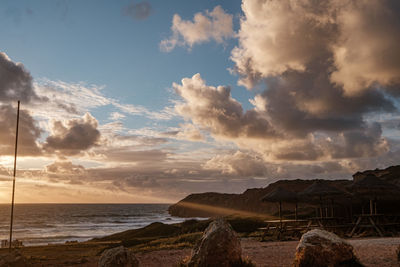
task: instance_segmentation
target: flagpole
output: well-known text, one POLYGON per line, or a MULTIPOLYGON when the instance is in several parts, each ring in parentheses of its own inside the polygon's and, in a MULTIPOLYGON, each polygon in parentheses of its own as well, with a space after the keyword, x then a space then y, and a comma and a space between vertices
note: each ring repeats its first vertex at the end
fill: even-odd
POLYGON ((12 195, 11 212, 10 230, 9 245, 9 249, 11 252, 12 244, 12 236, 13 222, 14 202, 15 189, 16 171, 16 167, 17 153, 18 137, 19 123, 20 105, 20 101, 18 100, 17 119, 16 130, 15 149, 14 162, 13 181, 12 195))

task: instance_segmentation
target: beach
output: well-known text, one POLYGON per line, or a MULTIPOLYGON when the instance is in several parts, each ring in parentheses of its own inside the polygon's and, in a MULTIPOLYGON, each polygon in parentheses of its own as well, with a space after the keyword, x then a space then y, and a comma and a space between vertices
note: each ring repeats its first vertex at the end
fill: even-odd
MULTIPOLYGON (((86 242, 86 243, 25 247, 18 250, 28 259, 33 266, 69 266, 73 265, 86 266, 96 266, 101 253, 106 248, 111 244, 97 243, 86 242)), ((257 266, 267 266, 274 267, 291 266, 298 241, 272 242, 261 242, 255 239, 249 238, 241 238, 242 256, 251 260, 257 266)), ((386 237, 384 238, 374 238, 352 239, 348 240, 353 246, 356 255, 365 266, 374 266, 387 267, 398 266, 397 258, 395 253, 396 249, 400 244, 400 237, 386 237)), ((140 262, 141 266, 177 266, 178 263, 191 255, 191 248, 183 248, 181 249, 163 249, 150 251, 134 252, 140 262)), ((8 253, 8 249, 0 249, 0 256, 8 253)))
MULTIPOLYGON (((291 266, 293 262, 295 252, 298 241, 274 242, 260 242, 255 239, 241 239, 242 252, 242 256, 251 260, 256 266, 275 267, 291 266)), ((395 253, 396 249, 400 244, 400 237, 394 238, 374 238, 356 239, 348 240, 354 247, 355 253, 362 263, 366 266, 375 266, 386 267, 399 266, 395 253)), ((138 258, 144 266, 175 266, 176 262, 181 260, 189 256, 191 251, 190 249, 184 249, 182 250, 164 250, 138 254, 138 258)))

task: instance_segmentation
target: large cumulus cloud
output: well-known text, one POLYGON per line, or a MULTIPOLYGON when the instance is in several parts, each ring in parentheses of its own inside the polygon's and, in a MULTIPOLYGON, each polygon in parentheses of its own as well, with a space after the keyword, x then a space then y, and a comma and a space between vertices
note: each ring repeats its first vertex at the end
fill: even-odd
POLYGON ((301 72, 310 71, 308 64, 313 61, 318 60, 330 63, 326 71, 331 81, 341 86, 343 91, 346 95, 353 95, 368 90, 370 86, 378 84, 384 87, 399 83, 400 73, 400 53, 398 47, 400 39, 400 21, 399 17, 400 9, 398 2, 394 0, 347 0, 343 1, 335 0, 323 1, 301 0, 244 0, 242 4, 244 15, 242 19, 239 34, 239 46, 232 51, 232 59, 236 64, 236 70, 241 77, 239 83, 250 88, 262 78, 281 75, 289 70, 301 72))
POLYGON ((241 104, 231 97, 229 87, 223 86, 213 87, 206 84, 199 74, 183 79, 181 85, 172 85, 185 102, 176 105, 177 112, 198 127, 209 130, 212 136, 230 139, 243 149, 251 149, 261 154, 268 161, 325 161, 380 156, 391 149, 376 115, 395 113, 399 93, 400 63, 398 47, 400 35, 400 5, 390 0, 355 1, 269 0, 243 0, 242 7, 244 15, 240 20, 239 43, 232 51, 231 58, 235 64, 233 71, 239 75, 239 84, 251 89, 265 87, 263 92, 258 91, 251 102, 255 107, 244 112, 241 104))
POLYGON ((173 84, 175 91, 183 98, 185 102, 176 105, 175 108, 177 112, 186 118, 191 120, 196 124, 211 131, 214 135, 232 138, 242 137, 255 138, 263 138, 272 137, 276 134, 270 127, 268 121, 261 116, 254 110, 244 111, 241 104, 236 100, 231 97, 230 88, 225 86, 220 86, 216 87, 206 85, 205 81, 201 78, 200 74, 196 74, 191 78, 186 78, 182 79, 182 84, 173 84))

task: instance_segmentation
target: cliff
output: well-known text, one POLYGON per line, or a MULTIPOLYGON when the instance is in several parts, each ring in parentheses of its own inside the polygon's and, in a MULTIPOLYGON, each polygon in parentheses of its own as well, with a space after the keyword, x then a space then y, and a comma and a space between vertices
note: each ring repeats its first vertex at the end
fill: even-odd
MULTIPOLYGON (((277 215, 278 209, 276 203, 262 202, 261 198, 279 186, 294 192, 301 192, 317 180, 298 180, 281 180, 270 184, 264 188, 256 188, 248 189, 244 192, 240 194, 206 193, 193 194, 189 195, 175 204, 169 206, 169 212, 172 216, 187 217, 208 217, 222 215, 240 215, 256 217, 267 217, 273 215, 277 215)), ((398 166, 393 166, 383 170, 369 170, 362 172, 358 172, 352 176, 354 180, 360 179, 368 174, 373 174, 386 181, 400 186, 400 165, 398 166)), ((353 183, 353 180, 331 180, 326 182, 330 185, 345 191, 347 187, 353 183)), ((309 205, 304 205, 299 208, 299 214, 309 214, 315 210, 309 205)), ((283 208, 288 215, 294 208, 294 203, 284 203, 283 208)), ((336 203, 342 200, 335 199, 336 203)))
MULTIPOLYGON (((278 211, 276 203, 261 202, 261 198, 279 186, 294 192, 300 192, 312 184, 316 180, 298 180, 281 180, 271 184, 264 188, 258 188, 248 189, 241 194, 204 193, 189 195, 177 203, 170 206, 169 208, 169 212, 172 216, 187 217, 208 217, 222 215, 240 215, 256 217, 267 217, 271 215, 276 215, 277 211, 278 211)), ((331 185, 343 189, 353 182, 350 180, 336 180, 327 182, 331 185)), ((288 203, 284 203, 284 209, 294 209, 294 204, 288 203)), ((310 211, 309 209, 304 212, 310 211)))
POLYGON ((361 179, 369 174, 372 174, 381 179, 386 181, 398 185, 396 186, 400 186, 400 165, 396 165, 398 166, 392 166, 382 170, 378 169, 372 170, 367 170, 362 172, 358 172, 353 175, 354 182, 360 179, 361 179))

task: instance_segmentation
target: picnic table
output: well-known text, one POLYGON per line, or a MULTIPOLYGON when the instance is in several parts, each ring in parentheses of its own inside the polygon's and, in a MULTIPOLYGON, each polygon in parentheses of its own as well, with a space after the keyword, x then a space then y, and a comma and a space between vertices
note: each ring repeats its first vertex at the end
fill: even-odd
POLYGON ((337 230, 341 228, 345 228, 346 233, 351 226, 343 223, 343 218, 339 217, 311 217, 311 218, 299 220, 286 219, 282 220, 266 220, 267 226, 259 229, 264 231, 262 238, 263 241, 266 235, 277 235, 279 240, 283 235, 287 233, 291 233, 294 235, 299 235, 305 232, 314 228, 319 228, 327 230, 333 231, 337 230))
POLYGON ((376 214, 360 214, 356 216, 356 222, 349 235, 351 238, 357 230, 364 229, 374 229, 378 235, 382 237, 386 234, 386 230, 390 228, 396 227, 400 227, 400 215, 376 214))
POLYGON ((260 230, 264 230, 263 237, 262 235, 262 240, 264 240, 265 236, 269 234, 276 235, 277 235, 278 239, 280 239, 284 233, 291 231, 291 232, 298 233, 303 230, 307 228, 306 227, 308 220, 299 220, 287 219, 283 219, 281 220, 269 220, 265 221, 268 225, 264 228, 260 228, 260 230))

